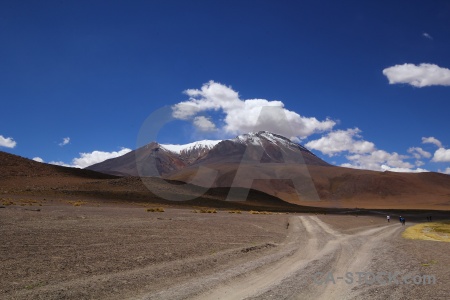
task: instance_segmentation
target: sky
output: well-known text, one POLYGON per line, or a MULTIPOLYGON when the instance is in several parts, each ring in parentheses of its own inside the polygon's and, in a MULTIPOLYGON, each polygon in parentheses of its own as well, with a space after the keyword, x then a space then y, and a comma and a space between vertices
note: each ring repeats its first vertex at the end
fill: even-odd
POLYGON ((0 150, 43 162, 69 166, 82 167, 123 154, 136 148, 138 135, 146 119, 168 106, 174 119, 160 130, 157 139, 159 143, 182 144, 204 139, 226 139, 250 131, 262 129, 284 135, 305 146, 326 161, 340 166, 385 171, 428 171, 450 173, 450 133, 448 129, 450 100, 450 2, 446 1, 207 1, 0 1, 0 150), (290 123, 286 127, 275 120, 258 120, 260 109, 266 106, 281 107, 290 123))

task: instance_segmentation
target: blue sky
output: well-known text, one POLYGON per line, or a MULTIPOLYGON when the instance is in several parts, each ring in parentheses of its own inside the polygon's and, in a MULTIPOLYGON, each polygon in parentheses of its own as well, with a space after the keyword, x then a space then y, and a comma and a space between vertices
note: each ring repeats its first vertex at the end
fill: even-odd
POLYGON ((132 1, 1 1, 0 6, 0 97, 1 101, 0 150, 31 158, 38 157, 45 161, 81 166, 134 149, 140 128, 147 117, 163 106, 178 107, 181 114, 161 131, 158 140, 163 143, 186 143, 205 138, 214 139, 232 137, 248 128, 237 115, 248 116, 250 124, 255 115, 254 105, 282 105, 293 118, 296 138, 327 161, 340 165, 381 170, 424 170, 450 172, 450 133, 448 129, 448 114, 450 95, 450 2, 444 1, 132 1), (189 114, 184 109, 197 102, 197 109, 189 114), (235 91, 235 98, 220 98, 235 91), (259 103, 245 100, 260 99, 259 103))

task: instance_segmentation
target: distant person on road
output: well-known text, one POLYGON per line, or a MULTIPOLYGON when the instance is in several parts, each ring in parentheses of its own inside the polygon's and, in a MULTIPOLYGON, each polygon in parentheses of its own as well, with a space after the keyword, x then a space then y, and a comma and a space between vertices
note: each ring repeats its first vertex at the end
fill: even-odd
POLYGON ((388 214, 387 219, 388 224, 390 221, 390 216, 388 214))
POLYGON ((399 216, 399 222, 402 223, 402 216, 399 216))
POLYGON ((402 217, 401 220, 402 226, 405 226, 405 223, 406 221, 404 217, 402 217))

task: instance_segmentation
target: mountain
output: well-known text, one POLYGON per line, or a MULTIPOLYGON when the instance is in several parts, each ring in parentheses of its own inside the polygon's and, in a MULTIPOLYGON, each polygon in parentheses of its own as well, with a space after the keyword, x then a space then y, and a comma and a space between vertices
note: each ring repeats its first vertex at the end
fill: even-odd
POLYGON ((283 136, 264 131, 259 131, 261 132, 244 134, 237 136, 236 138, 222 141, 210 150, 204 158, 195 162, 197 164, 211 163, 215 162, 226 163, 239 163, 243 161, 248 161, 266 163, 275 163, 294 162, 309 165, 313 165, 330 166, 330 165, 299 144, 293 142, 283 136))
POLYGON ((182 145, 164 144, 160 145, 162 149, 178 154, 183 161, 188 165, 192 164, 201 159, 205 157, 209 152, 212 149, 219 143, 222 142, 219 140, 204 140, 182 145))
POLYGON ((243 160, 260 161, 264 163, 280 163, 284 160, 312 165, 330 166, 330 165, 302 146, 292 142, 284 137, 264 131, 256 133, 244 134, 229 140, 205 140, 183 145, 161 144, 153 142, 119 157, 110 159, 88 167, 86 169, 114 175, 125 176, 167 176, 190 166, 213 162, 228 163, 239 163, 243 160))
POLYGON ((24 181, 26 178, 47 177, 55 177, 62 178, 73 177, 93 179, 111 179, 117 177, 109 175, 103 173, 95 172, 91 170, 72 168, 37 162, 35 161, 12 154, 0 151, 0 178, 2 183, 12 178, 22 178, 24 181))
MULTIPOLYGON (((274 180, 280 177, 289 179, 295 176, 301 187, 296 190, 308 199, 319 199, 308 171, 307 166, 313 166, 331 167, 331 165, 322 160, 304 147, 282 136, 265 131, 258 132, 240 135, 233 139, 218 141, 201 141, 184 145, 166 145, 153 142, 120 157, 111 159, 89 167, 87 169, 114 175, 151 177, 158 176, 167 179, 191 183, 197 186, 227 188, 232 186, 258 190, 283 199, 284 194, 292 194, 291 180, 274 180), (257 179, 273 179, 269 183, 259 180, 251 180, 256 173, 257 179), (287 174, 283 171, 295 167, 294 171, 287 174), (236 169, 242 171, 240 176, 236 176, 236 169)), ((244 200, 245 195, 234 200, 244 200)))
POLYGON ((69 185, 77 185, 82 183, 93 182, 100 180, 116 179, 118 177, 89 170, 65 167, 42 163, 8 153, 0 151, 0 193, 3 196, 14 194, 20 194, 24 193, 28 194, 39 195, 46 191, 55 191, 62 187, 69 185))
MULTIPOLYGON (((0 208, 4 208, 4 205, 28 206, 34 204, 49 204, 54 201, 61 202, 67 202, 71 199, 75 202, 84 201, 98 203, 98 201, 109 203, 125 202, 152 204, 179 205, 191 207, 200 207, 204 206, 217 208, 238 209, 250 210, 315 211, 315 208, 303 207, 287 203, 277 198, 259 191, 251 190, 247 201, 241 203, 225 201, 230 188, 211 188, 206 191, 200 187, 162 179, 157 177, 141 178, 132 176, 120 177, 100 173, 90 170, 58 166, 39 162, 8 153, 0 151, 0 208), (181 200, 185 198, 192 199, 185 201, 168 201, 165 196, 181 200)), ((200 147, 193 145, 192 151, 200 147)))
POLYGON ((106 160, 106 161, 87 167, 86 169, 101 172, 107 174, 123 176, 159 176, 168 174, 174 172, 194 163, 206 156, 211 149, 221 141, 204 140, 184 145, 161 144, 153 142, 119 157, 106 160))
POLYGON ((182 182, 186 182, 205 187, 220 188, 236 187, 257 190, 294 204, 314 206, 334 207, 407 208, 440 209, 450 210, 450 176, 438 173, 402 173, 362 170, 333 166, 322 160, 305 148, 282 136, 264 131, 254 133, 244 134, 232 139, 220 141, 205 141, 183 145, 163 145, 152 143, 127 154, 87 168, 89 169, 111 174, 130 175, 160 176, 165 179, 182 182))

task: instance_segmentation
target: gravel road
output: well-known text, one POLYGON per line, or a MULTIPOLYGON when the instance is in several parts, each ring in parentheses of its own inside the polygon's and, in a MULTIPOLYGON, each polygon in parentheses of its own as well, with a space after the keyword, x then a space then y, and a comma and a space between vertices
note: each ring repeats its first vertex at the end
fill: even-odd
POLYGON ((187 209, 166 208, 165 213, 148 213, 145 208, 116 205, 77 207, 53 204, 40 206, 39 211, 19 206, 11 206, 0 209, 0 252, 1 258, 0 299, 314 299, 446 299, 450 293, 450 272, 449 243, 406 240, 400 236, 405 227, 396 222, 387 223, 383 217, 369 216, 294 214, 253 215, 246 212, 231 214, 226 211, 219 211, 215 214, 199 214, 187 209), (437 281, 432 284, 414 284, 402 281, 404 275, 417 276, 434 276, 437 281), (392 273, 396 276, 394 281, 385 282, 392 273), (380 278, 373 279, 374 274, 385 274, 380 278))

